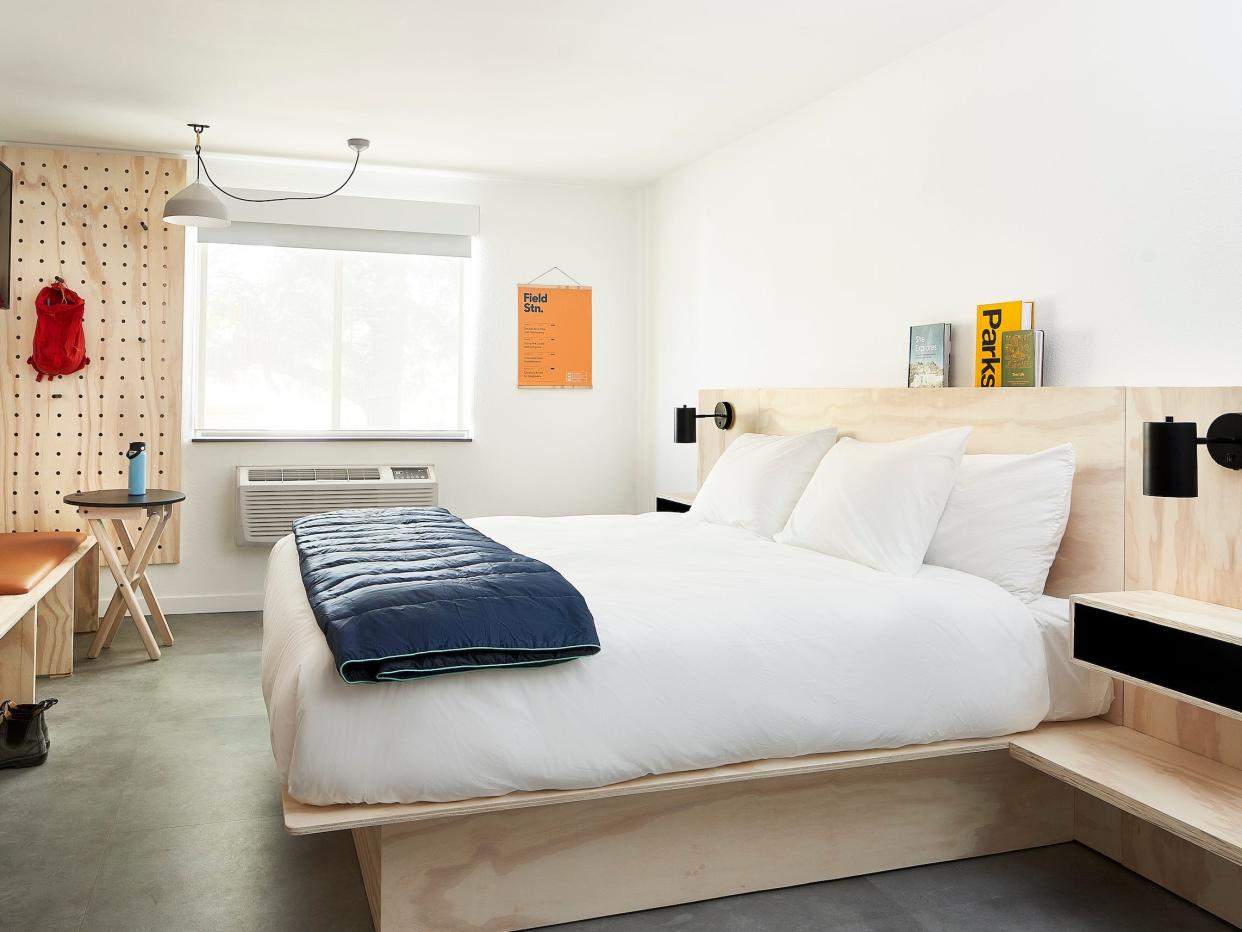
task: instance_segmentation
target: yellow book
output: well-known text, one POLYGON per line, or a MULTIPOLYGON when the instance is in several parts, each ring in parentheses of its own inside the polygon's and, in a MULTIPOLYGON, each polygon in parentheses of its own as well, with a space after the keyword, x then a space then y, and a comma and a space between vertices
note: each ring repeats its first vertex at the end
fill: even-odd
POLYGON ((1002 334, 1008 331, 1034 329, 1034 302, 1018 301, 1010 301, 977 305, 976 357, 976 372, 975 385, 981 387, 1000 387, 1002 383, 1002 334))

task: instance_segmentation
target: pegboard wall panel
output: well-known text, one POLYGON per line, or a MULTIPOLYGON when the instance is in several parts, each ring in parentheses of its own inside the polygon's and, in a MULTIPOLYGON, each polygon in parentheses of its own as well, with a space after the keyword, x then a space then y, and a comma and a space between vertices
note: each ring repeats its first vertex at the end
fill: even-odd
MULTIPOLYGON (((0 159, 13 170, 12 308, 0 311, 0 408, 3 509, 0 530, 86 530, 73 507, 63 504, 62 496, 75 491, 125 487, 127 472, 126 450, 131 440, 147 443, 149 487, 179 488, 184 250, 184 229, 161 223, 164 202, 185 185, 186 161, 152 155, 0 145, 0 159), (87 366, 75 374, 36 381, 37 373, 29 364, 36 322, 35 296, 59 274, 84 300, 87 366)), ((173 515, 152 562, 178 562, 179 515, 173 515)))

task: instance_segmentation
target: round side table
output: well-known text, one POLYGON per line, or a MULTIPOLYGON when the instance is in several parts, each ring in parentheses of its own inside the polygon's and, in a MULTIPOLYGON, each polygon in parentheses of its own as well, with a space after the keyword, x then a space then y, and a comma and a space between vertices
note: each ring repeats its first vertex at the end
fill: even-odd
POLYGON ((88 658, 97 658, 102 648, 110 647, 126 611, 132 618, 151 660, 159 660, 161 653, 137 600, 133 586, 138 586, 150 611, 153 622, 165 647, 175 643, 167 620, 156 599, 146 573, 147 566, 155 551, 157 543, 172 514, 172 506, 186 499, 184 492, 151 488, 144 496, 130 496, 125 488, 66 494, 63 502, 77 507, 80 515, 86 520, 97 540, 117 586, 88 652, 88 658), (125 520, 145 521, 142 533, 135 543, 124 523, 125 520), (126 557, 124 565, 108 539, 106 522, 110 522, 117 541, 126 557))

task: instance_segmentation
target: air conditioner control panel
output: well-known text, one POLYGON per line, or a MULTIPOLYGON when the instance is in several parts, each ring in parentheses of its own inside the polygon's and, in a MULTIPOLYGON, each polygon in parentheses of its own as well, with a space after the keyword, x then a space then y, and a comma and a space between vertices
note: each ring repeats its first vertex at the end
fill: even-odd
POLYGON ((426 466, 394 466, 390 467, 393 478, 399 480, 426 480, 431 478, 430 473, 430 467, 426 466))

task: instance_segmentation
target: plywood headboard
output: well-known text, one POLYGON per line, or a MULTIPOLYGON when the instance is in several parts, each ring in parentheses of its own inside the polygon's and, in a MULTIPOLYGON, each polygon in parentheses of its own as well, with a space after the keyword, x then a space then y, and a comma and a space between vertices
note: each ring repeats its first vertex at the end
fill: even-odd
POLYGON ((1119 387, 1048 389, 785 389, 701 390, 698 397, 699 411, 710 411, 718 401, 729 401, 737 411, 734 427, 722 432, 705 419, 699 429, 699 478, 700 484, 730 441, 744 433, 793 434, 830 426, 838 427, 843 435, 866 441, 889 441, 957 426, 973 426, 968 453, 1030 453, 1067 442, 1074 445, 1077 460, 1070 521, 1045 591, 1053 595, 1122 589, 1124 580, 1124 523, 1127 389, 1119 387))

